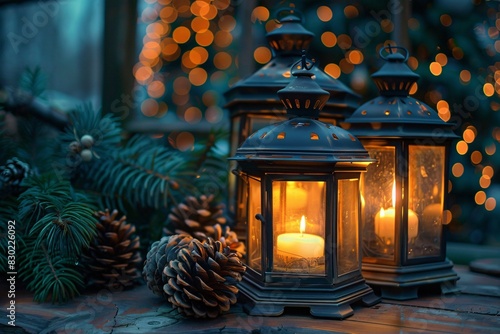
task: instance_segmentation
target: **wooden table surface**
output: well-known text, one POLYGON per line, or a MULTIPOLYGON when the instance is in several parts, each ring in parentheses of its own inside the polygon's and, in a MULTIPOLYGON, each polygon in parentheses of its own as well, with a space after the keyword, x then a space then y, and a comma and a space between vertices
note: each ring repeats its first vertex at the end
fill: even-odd
POLYGON ((442 296, 429 294, 414 300, 404 301, 384 300, 375 306, 369 307, 354 305, 354 315, 344 320, 321 319, 310 316, 307 309, 287 309, 284 316, 274 317, 247 316, 240 304, 233 305, 229 313, 212 320, 185 319, 170 307, 167 301, 155 295, 143 284, 129 291, 112 292, 104 290, 87 293, 64 305, 40 304, 32 302, 30 294, 16 295, 16 327, 7 326, 6 308, 8 304, 3 283, 0 304, 0 333, 186 333, 222 334, 243 333, 255 334, 274 333, 278 334, 301 333, 319 334, 324 333, 500 333, 500 277, 484 274, 471 272, 467 266, 454 266, 455 271, 461 276, 458 284, 462 293, 442 296))

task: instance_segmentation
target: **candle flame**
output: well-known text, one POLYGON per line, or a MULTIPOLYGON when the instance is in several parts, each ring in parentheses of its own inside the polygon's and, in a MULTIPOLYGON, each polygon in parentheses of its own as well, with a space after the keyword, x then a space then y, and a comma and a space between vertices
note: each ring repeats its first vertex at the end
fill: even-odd
POLYGON ((379 216, 380 215, 381 218, 385 217, 385 211, 382 207, 380 210, 379 216))
POLYGON ((305 232, 306 223, 305 221, 305 217, 303 214, 300 221, 300 228, 299 226, 300 232, 301 234, 305 232))

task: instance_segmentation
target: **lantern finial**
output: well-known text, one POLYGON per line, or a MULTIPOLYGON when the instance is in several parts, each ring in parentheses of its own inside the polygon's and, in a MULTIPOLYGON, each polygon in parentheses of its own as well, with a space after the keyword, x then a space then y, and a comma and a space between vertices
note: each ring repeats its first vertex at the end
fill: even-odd
POLYGON ((275 54, 290 54, 299 55, 302 49, 308 49, 314 35, 314 34, 306 29, 302 25, 302 13, 291 6, 290 7, 282 8, 277 11, 275 16, 275 20, 280 26, 267 34, 266 37, 275 54))
POLYGON ((381 95, 388 96, 408 96, 411 88, 415 82, 419 79, 419 75, 413 72, 406 63, 408 59, 408 51, 405 47, 388 45, 380 49, 379 53, 380 57, 386 61, 380 70, 373 74, 372 77, 379 89, 381 95), (384 51, 388 52, 385 56, 384 51), (401 53, 396 51, 401 51, 401 53))
POLYGON ((307 117, 316 119, 319 117, 319 113, 326 103, 330 95, 327 91, 323 90, 313 79, 314 75, 310 70, 314 67, 314 61, 308 60, 305 54, 305 50, 303 50, 301 59, 292 65, 291 74, 296 78, 284 88, 278 91, 278 95, 285 107, 288 115, 307 117))

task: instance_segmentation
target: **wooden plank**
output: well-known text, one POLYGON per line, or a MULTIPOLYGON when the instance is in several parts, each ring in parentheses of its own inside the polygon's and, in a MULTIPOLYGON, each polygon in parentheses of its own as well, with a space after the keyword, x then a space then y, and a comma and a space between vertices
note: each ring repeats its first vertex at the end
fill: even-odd
MULTIPOLYGON (((344 320, 321 319, 312 317, 307 308, 287 309, 284 315, 279 317, 270 317, 248 316, 239 304, 234 305, 229 313, 214 319, 188 319, 181 316, 162 298, 154 294, 143 284, 131 290, 121 291, 100 290, 86 293, 78 298, 63 305, 40 304, 32 302, 30 293, 19 291, 16 295, 16 326, 33 334, 48 329, 58 332, 94 332, 135 333, 139 332, 156 333, 206 333, 210 334, 255 333, 274 333, 278 334, 297 333, 319 334, 324 333, 435 333, 497 333, 500 326, 500 297, 464 293, 446 296, 428 295, 409 301, 385 301, 372 307, 354 305, 354 315, 344 320)), ((459 268, 463 286, 466 290, 475 284, 474 278, 476 274, 468 272, 467 268, 459 268)), ((3 295, 0 304, 0 324, 7 325, 5 308, 8 302, 3 295)), ((479 277, 482 281, 495 287, 500 282, 499 278, 479 277)))

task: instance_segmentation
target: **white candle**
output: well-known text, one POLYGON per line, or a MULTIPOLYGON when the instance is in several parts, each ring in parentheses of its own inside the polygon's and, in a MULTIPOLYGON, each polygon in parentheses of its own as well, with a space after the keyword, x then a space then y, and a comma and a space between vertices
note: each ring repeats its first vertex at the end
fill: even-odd
MULTIPOLYGON (((394 206, 384 210, 383 208, 376 214, 374 222, 375 228, 375 233, 381 238, 386 241, 393 241, 395 237, 395 210, 394 206)), ((408 238, 411 239, 415 238, 418 234, 418 218, 415 212, 411 210, 408 210, 408 238)))
POLYGON ((300 233, 286 233, 278 235, 277 240, 277 251, 278 255, 289 257, 308 258, 316 258, 324 256, 324 239, 318 235, 303 233, 305 229, 305 218, 303 215, 300 222, 300 233))

